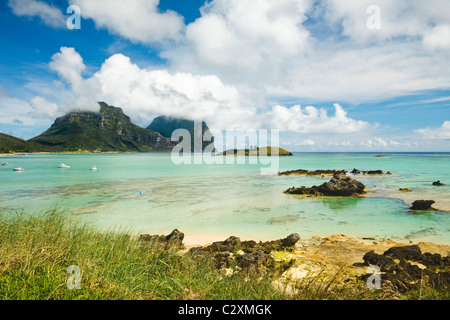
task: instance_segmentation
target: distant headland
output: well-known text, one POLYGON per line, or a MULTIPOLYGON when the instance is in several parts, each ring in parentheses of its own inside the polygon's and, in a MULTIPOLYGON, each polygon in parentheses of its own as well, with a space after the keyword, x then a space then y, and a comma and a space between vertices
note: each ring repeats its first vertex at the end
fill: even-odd
MULTIPOLYGON (((95 153, 126 152, 170 152, 177 143, 170 140, 172 131, 176 129, 185 129, 192 132, 194 125, 194 121, 185 119, 161 116, 154 119, 152 123, 146 128, 135 125, 126 114, 124 114, 121 108, 111 106, 104 102, 99 102, 100 108, 99 112, 74 111, 56 119, 49 129, 39 135, 28 140, 24 140, 13 136, 0 133, 0 154, 29 153, 80 153, 84 152, 95 153)), ((203 122, 204 129, 208 130, 207 124, 203 122)))

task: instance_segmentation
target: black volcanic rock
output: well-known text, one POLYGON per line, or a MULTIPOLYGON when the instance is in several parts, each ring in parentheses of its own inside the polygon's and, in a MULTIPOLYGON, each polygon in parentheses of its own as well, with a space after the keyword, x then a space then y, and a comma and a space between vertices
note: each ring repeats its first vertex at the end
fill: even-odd
POLYGON ((330 181, 323 184, 319 187, 319 192, 325 195, 338 196, 349 196, 357 194, 361 194, 364 193, 365 186, 362 183, 345 175, 339 174, 334 176, 330 181))
MULTIPOLYGON (((450 284, 450 256, 442 257, 440 254, 427 252, 423 253, 418 245, 410 245, 412 246, 391 247, 382 254, 377 254, 372 250, 366 253, 363 257, 366 266, 372 265, 379 266, 381 273, 382 285, 391 286, 394 290, 402 292, 422 287, 426 281, 430 286, 447 290, 450 284), (418 265, 421 265, 420 269, 418 265)), ((367 281, 372 274, 367 274, 358 278, 367 281)))
POLYGON ((420 259, 422 254, 419 246, 417 245, 410 245, 412 246, 394 247, 390 248, 384 252, 384 256, 395 259, 395 258, 400 259, 412 260, 416 260, 420 259))
POLYGON ((295 245, 300 239, 300 236, 296 233, 294 233, 290 235, 289 236, 282 240, 282 246, 285 247, 291 247, 295 245))
MULTIPOLYGON (((347 170, 340 170, 332 169, 322 170, 324 169, 315 170, 295 169, 297 170, 292 170, 280 172, 279 171, 278 175, 293 175, 316 176, 326 176, 330 175, 332 176, 338 174, 347 174, 347 170)), ((382 175, 385 173, 381 170, 374 170, 362 171, 355 168, 349 173, 356 175, 357 175, 361 173, 369 175, 382 175)), ((391 174, 390 172, 386 172, 387 175, 391 174)))
POLYGON ((269 255, 271 254, 266 253, 263 251, 254 251, 256 252, 246 253, 237 257, 236 259, 239 265, 244 268, 255 267, 257 267, 263 265, 269 265, 273 264, 273 258, 269 255))
POLYGON ((100 102, 100 112, 72 112, 56 119, 52 126, 46 131, 40 135, 29 140, 42 145, 42 151, 75 151, 106 152, 110 151, 131 152, 169 152, 175 144, 160 134, 154 131, 142 128, 132 123, 129 117, 123 113, 121 108, 110 106, 103 102, 100 102))
MULTIPOLYGON (((361 173, 371 175, 382 175, 383 173, 383 171, 381 170, 372 170, 362 171, 355 168, 349 173, 355 174, 359 174, 361 173)), ((386 172, 387 175, 391 174, 390 172, 386 172)))
POLYGON ((436 202, 433 200, 417 200, 413 202, 411 207, 409 208, 412 210, 432 210, 432 205, 436 202))
POLYGON ((178 229, 174 229, 168 236, 163 235, 159 235, 141 234, 140 237, 140 241, 149 242, 152 246, 152 248, 161 249, 176 248, 180 248, 184 247, 183 242, 184 237, 184 233, 180 232, 178 229))
POLYGON ((349 177, 344 174, 335 174, 330 181, 318 186, 307 187, 303 186, 299 188, 290 188, 284 191, 284 193, 291 194, 309 195, 320 196, 352 196, 359 195, 365 193, 365 186, 360 182, 349 177))
POLYGON ((431 184, 434 186, 442 186, 446 184, 440 182, 440 180, 436 181, 431 184))
POLYGON ((281 273, 293 265, 294 260, 275 263, 275 259, 272 257, 271 252, 282 251, 286 251, 290 252, 294 251, 296 243, 300 240, 300 236, 295 233, 284 238, 272 241, 262 242, 257 242, 252 240, 242 241, 238 237, 232 236, 223 241, 219 241, 203 247, 195 247, 190 249, 189 253, 195 257, 202 257, 209 256, 215 263, 217 268, 228 267, 235 263, 239 266, 246 269, 249 268, 257 269, 264 268, 269 268, 275 273, 281 273))
POLYGON ((370 170, 368 171, 363 171, 364 174, 375 175, 377 174, 382 175, 383 173, 383 171, 381 170, 370 170))
POLYGON ((333 170, 335 169, 327 170, 315 170, 295 169, 297 170, 292 170, 280 172, 278 174, 279 176, 286 175, 294 175, 315 176, 326 176, 324 175, 332 176, 336 174, 345 174, 348 172, 344 170, 333 170))

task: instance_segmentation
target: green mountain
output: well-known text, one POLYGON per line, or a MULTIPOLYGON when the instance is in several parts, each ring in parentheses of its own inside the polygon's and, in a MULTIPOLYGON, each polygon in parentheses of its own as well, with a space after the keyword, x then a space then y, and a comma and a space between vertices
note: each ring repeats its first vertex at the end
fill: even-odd
POLYGON ((4 153, 25 152, 35 152, 39 150, 40 146, 37 144, 33 143, 8 135, 1 133, 0 134, 0 153, 4 153))
POLYGON ((128 152, 169 152, 175 144, 157 132, 139 127, 131 122, 129 117, 123 113, 121 108, 110 106, 103 102, 100 102, 100 112, 72 112, 56 119, 52 126, 42 134, 29 140, 29 142, 37 143, 41 145, 42 151, 63 152, 85 151, 96 152, 107 152, 111 151, 128 152))
MULTIPOLYGON (((159 116, 153 120, 151 124, 146 128, 158 132, 163 136, 170 139, 174 130, 181 129, 185 129, 189 131, 191 136, 191 150, 193 151, 200 152, 204 150, 206 146, 207 146, 214 142, 214 137, 211 138, 211 141, 202 141, 202 150, 194 150, 194 121, 178 118, 163 116, 159 116)), ((202 125, 201 131, 202 137, 204 137, 204 133, 210 129, 203 120, 202 125)))

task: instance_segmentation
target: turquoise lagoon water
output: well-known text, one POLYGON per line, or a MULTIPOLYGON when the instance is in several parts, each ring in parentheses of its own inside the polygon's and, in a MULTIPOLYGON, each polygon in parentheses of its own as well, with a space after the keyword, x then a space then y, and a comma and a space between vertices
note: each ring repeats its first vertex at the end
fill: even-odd
POLYGON ((365 198, 307 198, 283 194, 283 190, 293 186, 308 186, 321 184, 331 178, 295 176, 262 175, 260 169, 267 166, 259 164, 225 164, 177 165, 173 163, 169 154, 35 154, 1 157, 0 162, 9 162, 9 166, 0 166, 0 208, 39 213, 54 208, 65 210, 102 230, 118 229, 140 233, 167 234, 176 228, 188 235, 216 235, 219 241, 231 235, 239 236, 244 239, 267 240, 282 238, 293 232, 299 233, 303 239, 336 234, 344 234, 359 237, 389 238, 395 240, 432 241, 450 245, 450 212, 438 211, 417 214, 411 213, 409 209, 411 202, 418 199, 433 199, 437 208, 450 211, 450 154, 391 154, 381 157, 371 154, 304 153, 288 157, 280 157, 279 170, 308 169, 351 169, 391 171, 392 175, 374 176, 358 175, 354 177, 373 190, 365 198), (430 184, 439 179, 447 186, 435 187, 430 184), (397 190, 403 186, 414 191, 406 194, 397 190), (26 167, 26 172, 13 172, 13 167, 26 167), (70 165, 70 169, 56 168, 61 162, 70 165), (89 169, 95 164, 100 170, 94 171, 89 169))

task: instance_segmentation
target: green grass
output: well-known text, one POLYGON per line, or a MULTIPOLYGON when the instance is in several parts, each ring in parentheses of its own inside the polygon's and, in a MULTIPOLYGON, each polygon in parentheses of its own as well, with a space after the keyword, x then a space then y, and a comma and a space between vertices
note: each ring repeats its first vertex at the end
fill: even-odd
POLYGON ((368 290, 361 282, 347 281, 342 273, 328 276, 320 274, 295 282, 289 281, 280 286, 274 284, 272 274, 242 270, 226 276, 214 266, 211 257, 196 258, 176 251, 159 249, 127 232, 100 232, 84 224, 69 214, 54 210, 40 214, 15 213, 3 211, 0 217, 0 299, 15 300, 28 299, 87 299, 92 300, 185 299, 240 300, 315 299, 448 299, 450 294, 423 287, 421 290, 404 295, 384 290, 368 290), (78 266, 80 270, 80 289, 68 289, 67 282, 72 275, 65 272, 70 265, 78 266))
POLYGON ((104 300, 117 299, 233 299, 237 298, 248 299, 282 299, 282 295, 271 287, 269 278, 256 279, 239 272, 231 277, 223 277, 214 267, 209 259, 197 260, 186 254, 181 254, 171 250, 156 250, 149 242, 140 241, 128 233, 100 232, 78 222, 66 214, 55 211, 51 211, 40 215, 27 215, 22 213, 3 215, 0 219, 0 299, 100 299, 104 300), (67 286, 67 281, 71 275, 66 273, 67 268, 72 265, 79 266, 81 273, 81 288, 70 290, 67 286))

